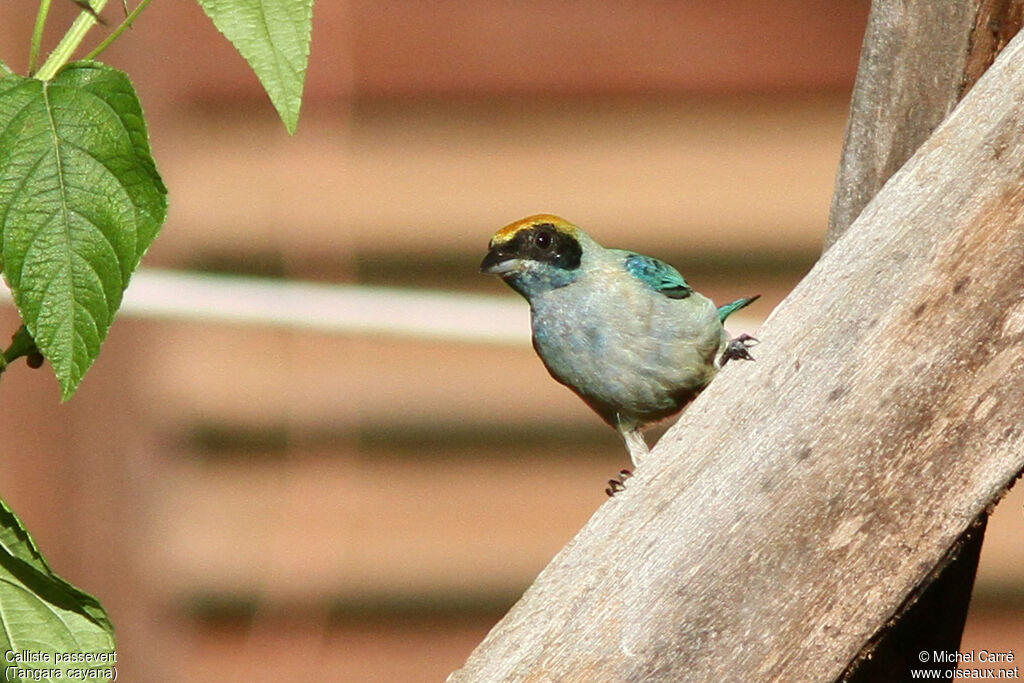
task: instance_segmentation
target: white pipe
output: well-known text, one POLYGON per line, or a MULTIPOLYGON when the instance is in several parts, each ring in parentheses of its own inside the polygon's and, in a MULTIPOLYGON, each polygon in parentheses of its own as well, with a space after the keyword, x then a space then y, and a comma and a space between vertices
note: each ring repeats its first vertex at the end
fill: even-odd
POLYGON ((327 284, 145 269, 133 276, 122 305, 122 311, 131 316, 291 327, 325 332, 378 333, 427 338, 510 344, 529 343, 529 313, 525 302, 493 296, 349 285, 327 284))
MULTIPOLYGON (((332 333, 386 334, 409 337, 467 342, 525 345, 530 341, 529 307, 517 298, 426 290, 416 291, 398 288, 316 283, 153 269, 142 269, 134 275, 124 297, 120 313, 131 317, 284 327, 332 333)), ((730 330, 753 330, 757 320, 737 315, 730 319, 730 330)), ((11 301, 7 288, 0 288, 0 300, 11 301)))

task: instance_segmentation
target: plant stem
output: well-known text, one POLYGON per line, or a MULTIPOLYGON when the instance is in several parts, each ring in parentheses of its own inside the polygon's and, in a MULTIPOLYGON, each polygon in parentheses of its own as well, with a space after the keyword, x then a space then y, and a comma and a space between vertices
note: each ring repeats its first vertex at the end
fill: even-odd
POLYGON ((93 12, 83 10, 75 20, 71 27, 48 58, 36 75, 39 80, 50 81, 69 60, 84 38, 87 32, 97 23, 96 14, 103 9, 108 0, 93 0, 93 12))
POLYGON ((142 0, 131 13, 127 15, 121 24, 113 31, 94 49, 84 59, 94 59, 101 53, 122 34, 125 30, 129 28, 146 6, 152 1, 150 0, 142 0))
POLYGON ((6 369, 7 365, 21 357, 26 356, 30 367, 39 367, 42 360, 37 347, 34 341, 23 324, 12 337, 11 345, 0 355, 0 374, 6 369))
POLYGON ((31 41, 28 70, 29 77, 35 72, 37 64, 45 26, 52 0, 41 0, 31 41))

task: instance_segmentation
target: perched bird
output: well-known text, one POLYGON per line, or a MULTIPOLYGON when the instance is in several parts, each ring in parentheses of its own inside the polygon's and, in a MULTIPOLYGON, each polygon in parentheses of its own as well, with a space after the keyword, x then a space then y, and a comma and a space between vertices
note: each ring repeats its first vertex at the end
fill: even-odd
POLYGON ((658 259, 624 250, 604 248, 576 226, 559 217, 544 214, 527 217, 500 229, 490 240, 488 252, 479 267, 482 273, 496 274, 531 304, 533 346, 552 377, 572 390, 623 437, 635 467, 649 451, 641 430, 680 411, 711 381, 719 368, 731 358, 752 359, 746 348, 757 340, 744 334, 730 342, 722 324, 728 316, 759 297, 743 298, 718 308, 708 298, 694 291, 676 269, 658 259))

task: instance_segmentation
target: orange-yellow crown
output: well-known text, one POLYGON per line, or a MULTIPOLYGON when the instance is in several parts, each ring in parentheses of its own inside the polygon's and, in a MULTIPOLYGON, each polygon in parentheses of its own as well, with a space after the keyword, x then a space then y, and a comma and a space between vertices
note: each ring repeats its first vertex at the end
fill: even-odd
POLYGON ((509 241, 521 230, 528 229, 540 224, 550 224, 557 230, 575 237, 579 235, 579 228, 562 218, 551 214, 536 214, 516 221, 500 229, 491 239, 491 245, 509 241))

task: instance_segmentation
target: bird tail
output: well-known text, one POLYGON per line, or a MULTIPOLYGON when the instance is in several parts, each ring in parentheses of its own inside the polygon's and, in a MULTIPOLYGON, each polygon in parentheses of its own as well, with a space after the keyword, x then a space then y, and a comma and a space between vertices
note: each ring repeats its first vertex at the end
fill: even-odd
POLYGON ((747 306, 760 298, 760 294, 751 297, 743 298, 717 308, 720 322, 723 322, 734 312, 747 306))

